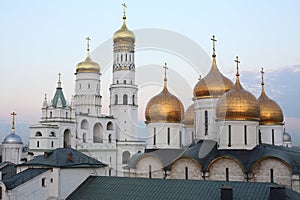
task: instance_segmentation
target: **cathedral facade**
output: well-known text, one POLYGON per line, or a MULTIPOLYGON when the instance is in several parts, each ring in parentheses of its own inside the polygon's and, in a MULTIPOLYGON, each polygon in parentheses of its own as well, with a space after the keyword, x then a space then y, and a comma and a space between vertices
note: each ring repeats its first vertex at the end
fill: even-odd
POLYGON ((108 165, 105 175, 174 179, 217 180, 257 182, 272 182, 284 185, 300 192, 300 150, 291 147, 291 136, 285 132, 283 112, 278 104, 267 96, 264 89, 263 69, 262 71, 261 94, 259 98, 244 89, 240 81, 239 64, 238 57, 236 61, 236 79, 235 84, 222 74, 217 66, 215 48, 216 38, 212 38, 213 43, 212 64, 211 69, 207 75, 198 81, 194 88, 193 104, 184 112, 184 107, 181 101, 168 90, 167 79, 167 65, 164 66, 165 70, 164 85, 161 92, 150 99, 145 109, 146 141, 139 141, 137 128, 138 120, 138 86, 135 81, 135 34, 127 28, 125 11, 122 26, 113 36, 113 61, 112 72, 113 78, 110 87, 110 115, 103 115, 101 110, 102 106, 101 85, 101 68, 99 64, 94 62, 90 56, 89 39, 87 37, 87 55, 85 60, 79 63, 76 67, 75 93, 71 102, 67 103, 63 93, 61 79, 59 78, 54 96, 50 101, 45 97, 42 107, 42 116, 39 123, 30 127, 30 141, 29 150, 36 155, 42 154, 46 151, 64 147, 70 147, 78 150, 108 165))

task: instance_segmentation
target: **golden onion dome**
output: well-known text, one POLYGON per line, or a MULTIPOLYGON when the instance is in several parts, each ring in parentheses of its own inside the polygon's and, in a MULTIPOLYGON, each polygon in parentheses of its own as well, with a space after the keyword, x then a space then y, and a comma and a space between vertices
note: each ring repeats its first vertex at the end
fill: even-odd
POLYGON ((185 113, 183 123, 185 125, 194 125, 194 104, 193 104, 189 106, 185 113))
POLYGON ((113 42, 115 43, 120 40, 124 40, 129 41, 134 43, 135 41, 135 37, 134 33, 127 28, 126 23, 126 17, 124 14, 123 19, 124 20, 121 28, 114 33, 113 38, 113 42))
POLYGON ((196 85, 195 86, 193 91, 194 95, 194 98, 217 98, 221 97, 224 93, 230 90, 233 86, 233 84, 231 80, 230 80, 221 73, 218 68, 216 63, 215 44, 215 38, 214 35, 212 39, 213 43, 213 52, 212 59, 213 57, 212 66, 209 72, 204 78, 200 79, 196 85))
POLYGON ((76 69, 76 73, 85 72, 100 73, 100 69, 101 69, 99 64, 93 61, 90 57, 89 41, 92 40, 88 37, 86 38, 87 42, 87 56, 85 60, 77 64, 76 69))
POLYGON ((260 125, 282 125, 284 120, 283 113, 279 105, 273 100, 268 97, 265 92, 264 88, 263 73, 264 73, 262 68, 261 74, 262 72, 262 84, 261 82, 262 87, 262 91, 260 96, 258 99, 258 100, 260 107, 260 125))
MULTIPOLYGON (((236 80, 236 82, 233 88, 229 91, 224 94, 219 100, 217 104, 216 111, 216 116, 217 120, 224 120, 229 121, 233 120, 252 121, 259 121, 260 119, 260 108, 259 103, 255 96, 249 92, 244 89, 241 85, 239 79, 239 73, 237 69, 236 80)), ((236 62, 239 62, 237 58, 236 62)))
POLYGON ((165 71, 164 86, 162 92, 155 96, 151 98, 146 107, 145 112, 146 123, 164 122, 177 123, 181 123, 183 119, 184 113, 184 108, 182 102, 175 96, 170 93, 167 88, 167 84, 166 71, 167 67, 165 63, 164 69, 165 67, 165 71))

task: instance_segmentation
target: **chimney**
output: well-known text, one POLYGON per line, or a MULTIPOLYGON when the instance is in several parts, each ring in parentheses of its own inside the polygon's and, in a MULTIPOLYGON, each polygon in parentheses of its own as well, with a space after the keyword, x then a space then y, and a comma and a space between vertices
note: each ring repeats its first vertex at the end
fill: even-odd
POLYGON ((68 160, 72 162, 73 160, 73 155, 74 154, 70 153, 68 155, 68 160))
POLYGON ((221 200, 231 200, 233 199, 233 195, 232 186, 222 186, 221 189, 221 200))
POLYGON ((270 188, 270 200, 277 200, 284 199, 286 198, 286 194, 285 187, 280 185, 271 185, 270 188))
POLYGON ((44 158, 48 158, 48 152, 44 152, 44 158))

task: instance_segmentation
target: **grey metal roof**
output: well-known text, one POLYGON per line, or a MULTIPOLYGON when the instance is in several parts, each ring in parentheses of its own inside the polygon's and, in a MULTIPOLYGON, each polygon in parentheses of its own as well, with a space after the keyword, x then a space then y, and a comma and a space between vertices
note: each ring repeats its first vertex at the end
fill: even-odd
POLYGON ((286 162, 292 169, 294 174, 300 174, 300 149, 292 149, 287 147, 277 146, 266 144, 261 144, 257 146, 251 150, 218 150, 216 142, 212 141, 201 141, 189 148, 181 156, 191 157, 198 161, 201 166, 203 171, 206 171, 210 163, 215 159, 219 157, 225 156, 232 157, 238 160, 244 167, 246 173, 250 172, 252 166, 259 160, 266 157, 272 157, 280 159, 286 162))
MULTIPOLYGON (((212 199, 220 199, 220 188, 223 186, 232 186, 233 190, 233 199, 236 200, 252 199, 259 200, 267 200, 270 194, 270 186, 276 184, 266 183, 234 182, 216 181, 185 180, 152 179, 140 178, 116 177, 102 177, 90 176, 72 193, 67 198, 67 200, 83 200, 81 199, 89 200, 104 199, 109 200, 128 199, 132 200, 137 199, 165 199, 163 200, 186 199, 192 200, 195 199, 203 199, 207 200, 212 199)), ((285 194, 288 199, 300 199, 300 194, 290 190, 291 189, 285 189, 285 194)))
POLYGON ((0 163, 0 170, 2 175, 2 179, 7 179, 15 175, 16 173, 16 165, 10 162, 6 162, 8 161, 0 163))
POLYGON ((9 190, 13 189, 22 184, 43 173, 49 170, 50 169, 42 168, 30 168, 32 169, 27 169, 13 176, 8 179, 7 179, 1 181, 5 184, 7 190, 9 190))
POLYGON ((82 153, 71 148, 58 148, 54 150, 46 152, 45 153, 44 155, 40 155, 29 161, 19 165, 22 166, 45 166, 50 167, 69 168, 91 168, 89 167, 99 168, 107 166, 107 165, 101 162, 82 153), (72 154, 72 159, 71 162, 68 158, 69 154, 72 154))

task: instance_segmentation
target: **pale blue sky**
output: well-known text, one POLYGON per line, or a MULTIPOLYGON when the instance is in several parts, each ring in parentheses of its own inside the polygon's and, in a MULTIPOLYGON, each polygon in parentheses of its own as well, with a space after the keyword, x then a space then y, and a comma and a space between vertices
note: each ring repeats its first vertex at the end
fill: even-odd
MULTIPOLYGON (((73 93, 74 79, 74 72, 76 64, 84 59, 85 53, 85 43, 84 38, 89 35, 92 39, 92 50, 111 37, 114 32, 122 25, 122 1, 93 1, 89 0, 81 1, 45 1, 31 0, 23 1, 12 0, 8 1, 0 0, 0 36, 1 40, 0 51, 0 89, 1 93, 0 120, 10 123, 10 112, 15 110, 18 114, 17 122, 28 124, 36 123, 40 117, 40 108, 45 92, 51 97, 55 90, 58 72, 62 72, 64 91, 68 100, 73 93)), ((262 1, 257 0, 253 1, 198 1, 194 0, 178 1, 160 1, 156 0, 146 1, 139 1, 127 0, 128 10, 127 8, 128 27, 133 30, 145 28, 156 28, 170 30, 185 35, 199 45, 210 55, 211 47, 210 36, 215 34, 218 40, 217 46, 218 64, 228 77, 234 73, 233 62, 235 56, 239 55, 241 59, 241 70, 256 72, 262 66, 269 71, 280 71, 287 67, 292 68, 300 64, 300 24, 300 2, 296 0, 281 1, 277 0, 262 1)), ((110 85, 111 75, 103 78, 106 85, 110 85)), ((300 118, 300 115, 286 117, 300 118)), ((107 92, 107 87, 101 90, 107 92)), ((147 59, 152 59, 150 54, 147 59)))

